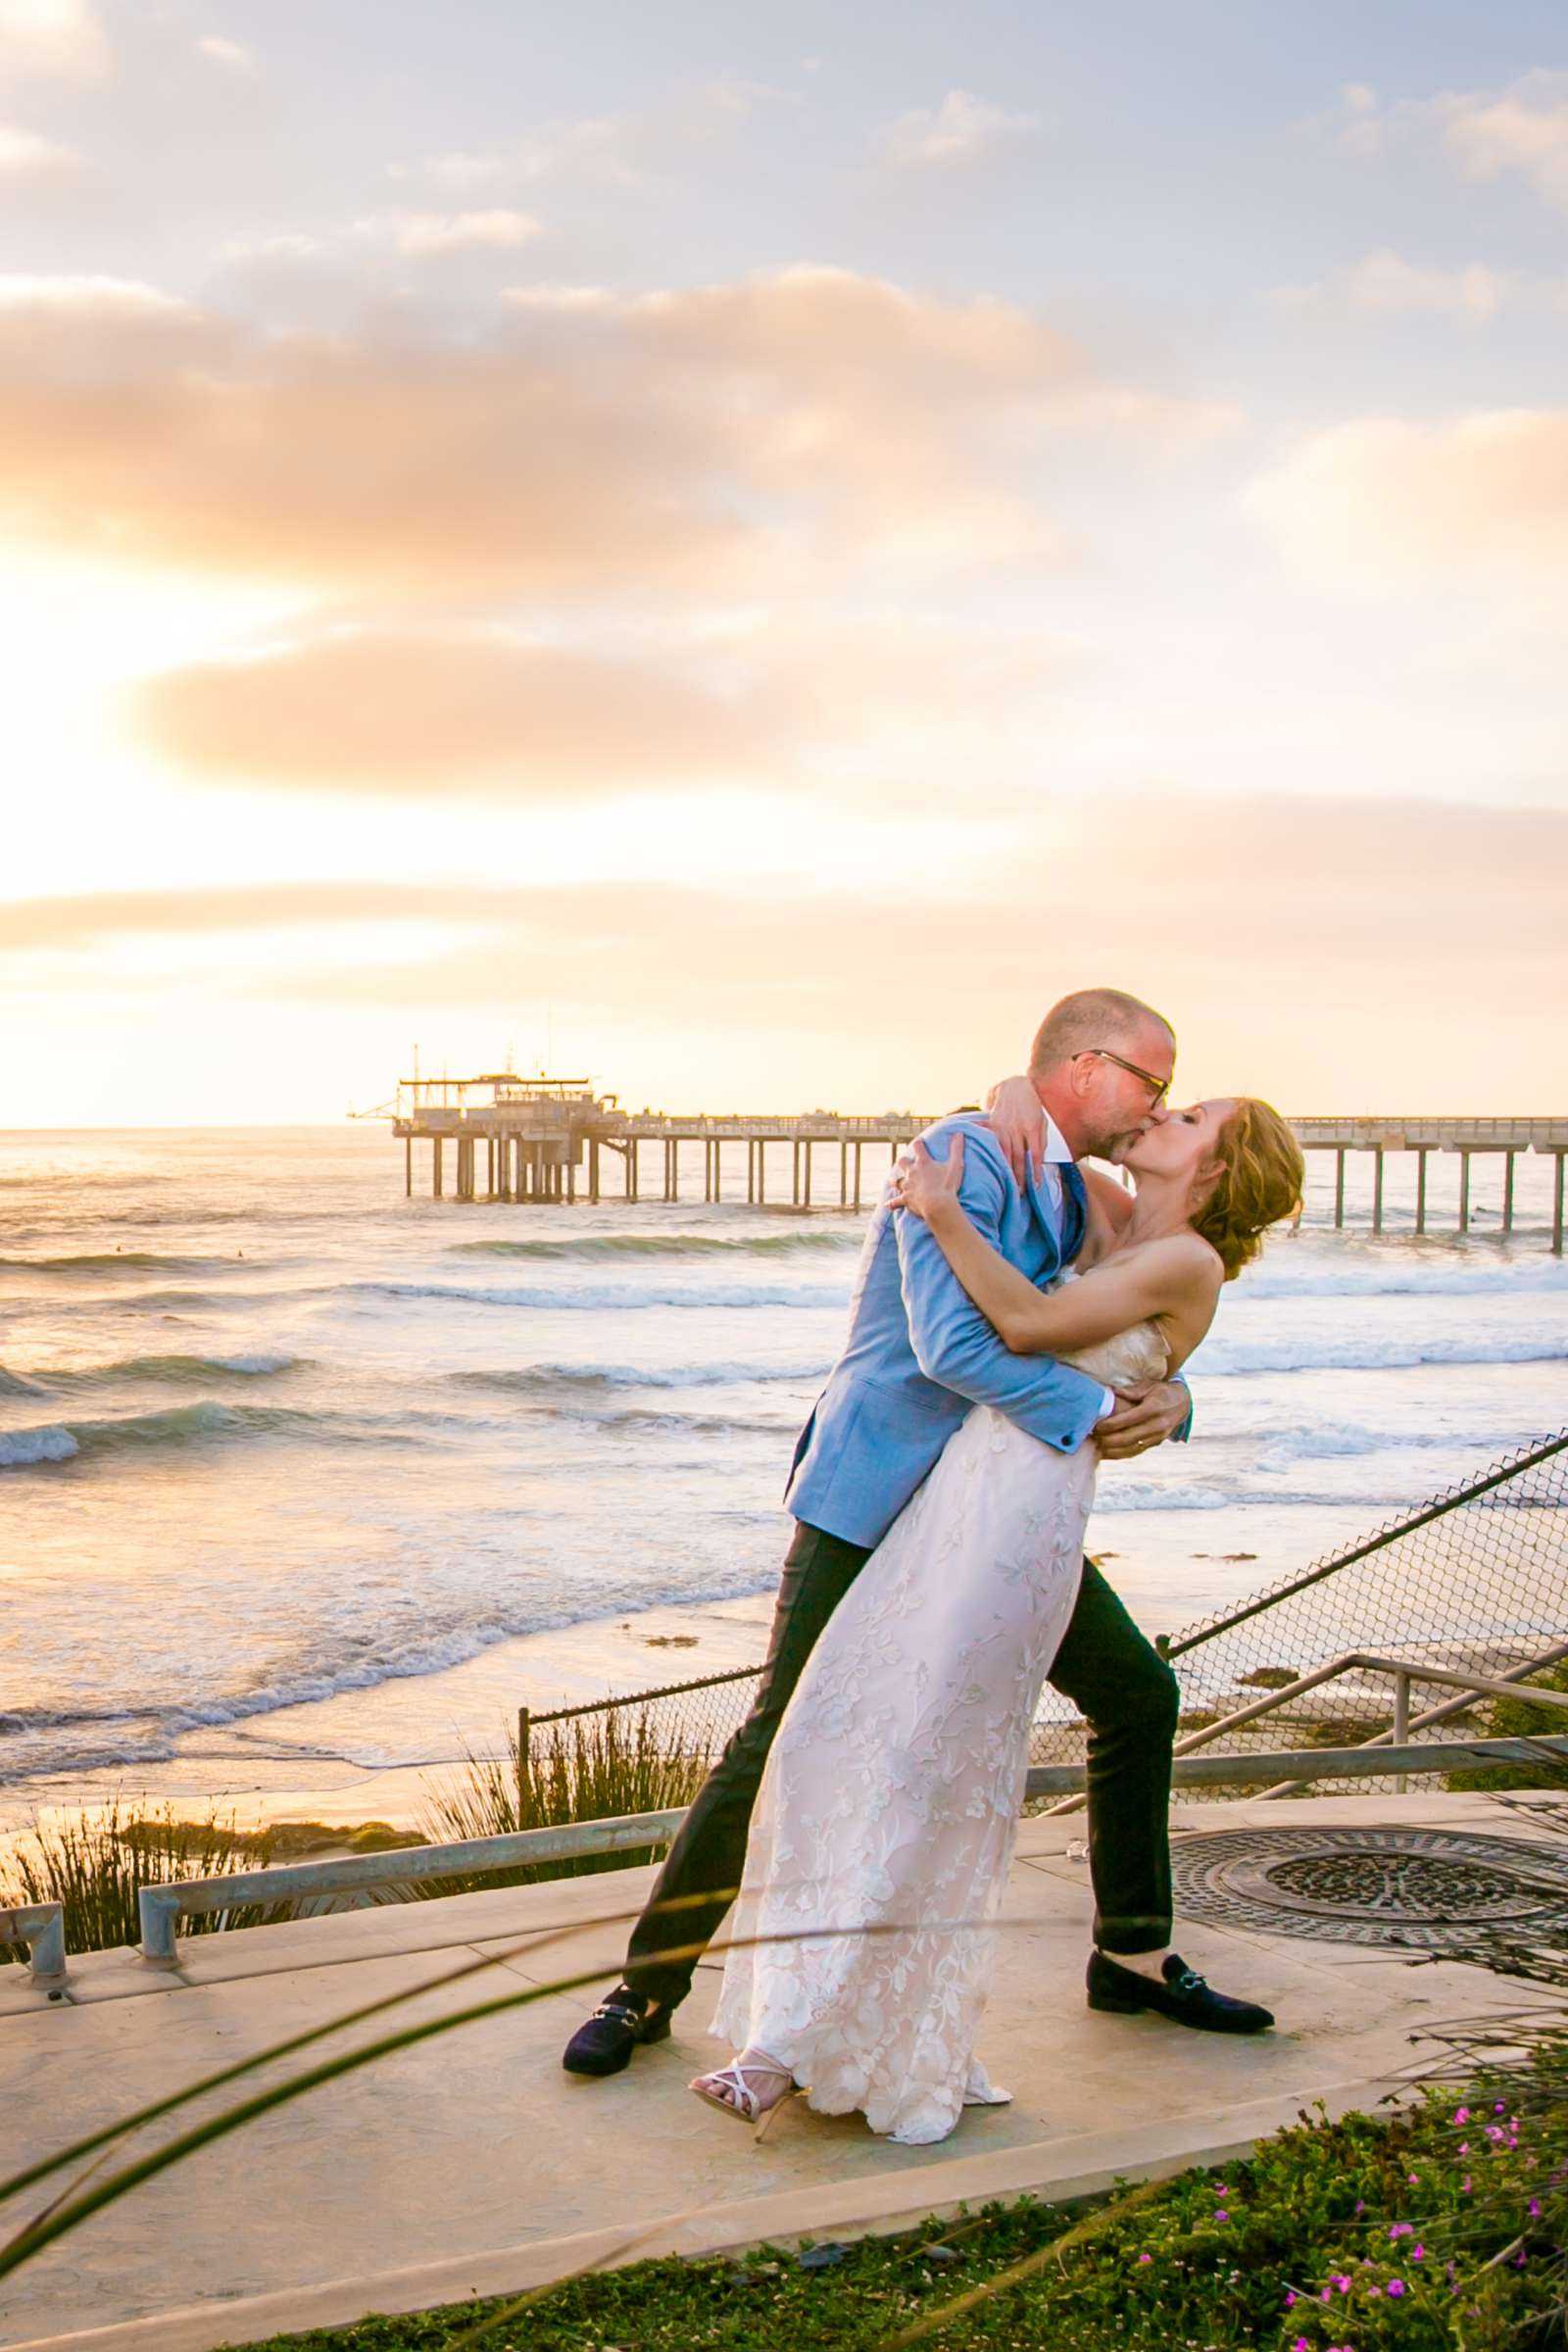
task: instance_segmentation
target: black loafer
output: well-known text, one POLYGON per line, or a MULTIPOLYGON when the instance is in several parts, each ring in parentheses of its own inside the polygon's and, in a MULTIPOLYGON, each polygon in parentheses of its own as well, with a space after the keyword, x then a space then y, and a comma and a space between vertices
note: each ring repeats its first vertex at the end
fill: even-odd
POLYGON ((1091 1954, 1087 1975, 1088 1999, 1091 2009, 1121 2014, 1153 2011, 1183 2025, 1211 2032, 1245 2034, 1262 2032, 1274 2026, 1273 2014, 1259 2005, 1220 1994, 1173 1953, 1163 1963, 1161 1984, 1119 1964, 1098 1949, 1091 1954))
POLYGON ((623 1984, 614 1989, 571 2038, 564 2054, 563 2065, 566 2071, 583 2076, 606 2077, 624 2070, 636 2045, 663 2040, 670 2034, 672 2009, 650 2002, 623 1984))

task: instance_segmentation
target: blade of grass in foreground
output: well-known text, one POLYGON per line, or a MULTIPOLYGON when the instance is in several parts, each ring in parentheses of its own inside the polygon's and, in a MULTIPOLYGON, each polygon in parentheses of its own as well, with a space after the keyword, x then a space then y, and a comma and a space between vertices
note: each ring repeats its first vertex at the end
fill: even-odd
MULTIPOLYGON (((0 2278, 9 2273, 131 2189, 256 2118, 382 2057, 472 2023, 602 1982, 612 1971, 600 1967, 508 1994, 401 2031, 324 2061, 198 2125, 78 2192, 62 2197, 0 2245, 0 2278)), ((676 1947, 663 1956, 675 1961, 708 1953, 842 1937, 847 1930, 838 1927, 676 1947)), ((854 1929, 853 1934, 869 1936, 908 1932, 903 1923, 891 1922, 854 1929)), ((935 1923, 943 1931, 958 1932, 979 1923, 958 1921, 935 1923)), ((440 1981, 431 1981, 399 1997, 410 1998, 432 1989, 440 1981)), ((245 2071, 280 2053, 274 2049, 245 2063, 245 2071)), ((180 2095, 188 2099, 209 2085, 198 2083, 180 2095)), ((454 1981, 474 1971, 471 1965, 454 1974, 454 1981)), ((131 2127, 127 2123, 114 2128, 116 2134, 131 2127)), ((318 2029, 312 2039, 336 2028, 318 2029)), ((494 1956, 483 1955, 481 1965, 490 1965, 494 1956)))

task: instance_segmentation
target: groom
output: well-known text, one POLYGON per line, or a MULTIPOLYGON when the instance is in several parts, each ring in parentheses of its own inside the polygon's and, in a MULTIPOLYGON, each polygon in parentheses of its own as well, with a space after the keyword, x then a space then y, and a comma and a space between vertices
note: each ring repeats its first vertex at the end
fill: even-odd
MULTIPOLYGON (((880 1205, 871 1219, 853 1301, 850 1336, 798 1446, 785 1502, 798 1523, 783 1571, 769 1648, 752 1709, 691 1806, 629 1942, 625 1979, 569 2040, 563 2065, 581 2076, 618 2073, 639 2043, 661 2040, 741 1882, 751 1817, 770 1744, 811 1647, 858 1571, 974 1403, 993 1405, 1044 1443, 1066 1452, 1092 1437, 1104 1459, 1128 1458, 1188 1430, 1192 1400, 1180 1380, 1121 1397, 1067 1364, 1010 1353, 957 1283, 926 1226, 880 1205)), ((1087 1983, 1091 2007, 1120 2012, 1154 2011, 1185 2025, 1230 2033, 1258 2032, 1274 2022, 1265 2009, 1216 1993, 1170 1950, 1171 1889, 1167 1819, 1179 1686, 1091 1560, 1086 1560, 1077 1603, 1049 1679, 1088 1721, 1088 1848, 1097 1910, 1087 1983)), ((1137 1137, 1164 1119, 1175 1055, 1174 1031, 1153 1009, 1120 991, 1093 989, 1066 996, 1047 1016, 1034 1041, 1029 1076, 1045 1114, 1044 1166, 1017 1183, 994 1132, 968 1122, 960 1198, 977 1228, 1037 1285, 1051 1282, 1079 1252, 1086 1229, 1086 1189, 1077 1158, 1116 1159, 1137 1137)))

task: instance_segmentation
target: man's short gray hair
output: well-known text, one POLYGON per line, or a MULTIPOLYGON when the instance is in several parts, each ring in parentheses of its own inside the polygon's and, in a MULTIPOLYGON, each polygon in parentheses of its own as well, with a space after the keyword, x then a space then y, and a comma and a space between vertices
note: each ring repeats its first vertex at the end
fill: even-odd
POLYGON ((1063 998, 1049 1011, 1036 1034, 1030 1056, 1030 1073, 1038 1077, 1071 1059, 1076 1054, 1101 1047, 1119 1048, 1133 1044, 1141 1030, 1152 1024, 1167 1031, 1174 1050, 1175 1032, 1165 1017, 1142 1000, 1120 990, 1099 988, 1077 991, 1063 998))

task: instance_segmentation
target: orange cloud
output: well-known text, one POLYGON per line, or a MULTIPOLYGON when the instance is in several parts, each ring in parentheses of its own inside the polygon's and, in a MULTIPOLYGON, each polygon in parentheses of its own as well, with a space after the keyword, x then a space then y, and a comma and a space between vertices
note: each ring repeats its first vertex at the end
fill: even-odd
POLYGON ((1372 594, 1427 588, 1560 587, 1568 568, 1568 409, 1485 411, 1438 425, 1388 417, 1353 420, 1305 439, 1250 487, 1250 504, 1297 567, 1330 588, 1372 594))
POLYGON ((339 632, 256 659, 192 665, 146 681, 132 696, 132 719, 152 748, 183 768, 289 786, 322 785, 422 796, 456 787, 519 802, 635 784, 652 785, 722 775, 761 757, 760 737, 731 703, 653 664, 599 659, 485 630, 362 630, 339 632))
POLYGON ((768 611, 717 632, 665 632, 658 652, 616 653, 533 641, 494 626, 346 627, 244 657, 196 663, 139 681, 123 698, 129 729, 160 757, 189 773, 295 788, 317 786, 419 798, 461 792, 522 805, 587 792, 803 777, 809 758, 829 755, 839 789, 847 759, 881 775, 894 760, 906 790, 983 742, 990 764, 989 815, 1005 813, 1008 751, 1039 744, 1097 659, 1081 641, 1014 628, 973 629, 941 619, 858 613, 832 627, 768 611))
POLYGON ((1063 563, 1073 546, 1052 510, 1053 481, 1106 435, 1126 461, 1189 454, 1235 425, 1231 412, 1107 378, 1083 345, 1019 307, 990 299, 947 302, 843 270, 796 269, 729 284, 626 298, 593 290, 519 290, 485 333, 459 345, 416 324, 267 338, 212 311, 144 300, 133 317, 95 280, 57 281, 50 300, 0 295, 0 513, 17 535, 140 567, 191 568, 381 600, 524 594, 620 594, 631 587, 748 588, 804 567, 865 563, 952 574, 981 565, 1063 563))
POLYGON ((598 1007, 725 1002, 736 992, 793 1003, 882 988, 893 974, 900 1017, 1004 980, 1034 998, 1033 973, 1065 965, 1102 979, 1122 962, 1202 977, 1280 1004, 1307 974, 1324 998, 1393 976, 1399 1019, 1412 1012, 1403 976, 1419 965, 1429 986, 1506 992, 1522 964, 1555 958, 1568 928, 1568 811, 1472 808, 1446 803, 1146 794, 1063 803, 1016 829, 988 886, 952 897, 877 890, 874 877, 835 874, 816 895, 582 882, 552 887, 355 881, 263 884, 36 899, 0 906, 0 951, 79 952, 118 938, 212 935, 216 973, 268 993, 438 1003, 484 1001, 515 956, 557 959, 557 993, 598 1007), (449 956, 351 974, 252 973, 234 952, 239 933, 401 922, 454 926, 472 935, 449 956), (1466 950, 1433 978, 1432 938, 1463 935, 1466 950))

